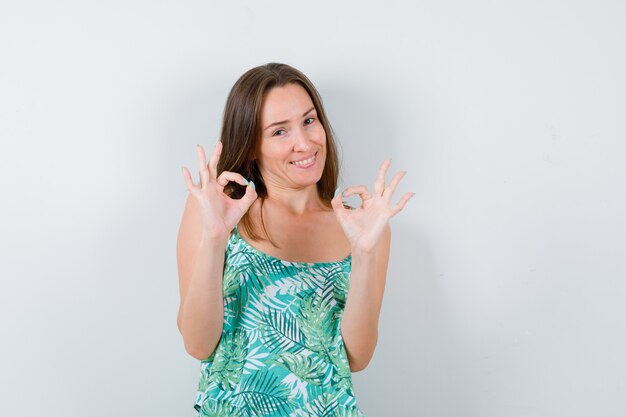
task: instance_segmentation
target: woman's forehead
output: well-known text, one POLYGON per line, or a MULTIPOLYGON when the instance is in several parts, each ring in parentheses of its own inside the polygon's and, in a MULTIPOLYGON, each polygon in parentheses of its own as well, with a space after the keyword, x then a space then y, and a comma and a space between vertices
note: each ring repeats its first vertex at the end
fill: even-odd
POLYGON ((301 86, 297 84, 288 84, 284 86, 275 87, 268 91, 264 98, 261 110, 261 119, 264 123, 264 125, 281 121, 288 121, 294 119, 298 119, 308 112, 314 105, 307 91, 301 86))

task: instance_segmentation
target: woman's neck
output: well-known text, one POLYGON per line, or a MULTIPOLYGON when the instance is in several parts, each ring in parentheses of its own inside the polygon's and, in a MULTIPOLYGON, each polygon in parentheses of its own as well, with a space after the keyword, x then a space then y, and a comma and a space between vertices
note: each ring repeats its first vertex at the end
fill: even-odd
POLYGON ((264 204, 268 204, 272 207, 288 211, 290 214, 300 215, 308 212, 324 210, 328 210, 327 206, 324 204, 318 194, 317 186, 314 184, 301 189, 290 189, 271 186, 267 188, 268 195, 264 204))

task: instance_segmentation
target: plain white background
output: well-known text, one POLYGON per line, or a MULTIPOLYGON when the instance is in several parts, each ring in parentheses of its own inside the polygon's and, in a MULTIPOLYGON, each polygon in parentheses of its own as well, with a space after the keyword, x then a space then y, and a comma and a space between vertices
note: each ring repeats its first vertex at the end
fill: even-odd
POLYGON ((392 220, 393 244, 377 349, 369 368, 354 375, 355 393, 366 416, 489 417, 623 417, 626 413, 626 256, 626 127, 626 3, 622 1, 528 1, 316 2, 90 1, 4 1, 0 6, 0 275, 0 415, 16 417, 43 415, 48 417, 109 416, 192 417, 200 362, 187 355, 175 324, 179 298, 174 244, 186 194, 181 165, 196 171, 195 144, 211 148, 218 136, 225 97, 236 79, 249 68, 268 62, 286 62, 304 71, 319 89, 343 150, 343 184, 372 184, 378 163, 391 156, 393 170, 408 170, 399 193, 416 192, 405 211, 392 220))

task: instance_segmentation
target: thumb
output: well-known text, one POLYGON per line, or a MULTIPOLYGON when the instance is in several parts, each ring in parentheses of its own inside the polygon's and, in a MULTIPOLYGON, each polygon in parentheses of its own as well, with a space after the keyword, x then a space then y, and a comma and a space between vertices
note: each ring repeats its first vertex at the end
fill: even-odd
POLYGON ((246 188, 246 190, 244 195, 240 200, 246 211, 248 210, 253 203, 257 198, 258 196, 255 190, 255 186, 253 181, 250 181, 246 188))
POLYGON ((332 200, 331 199, 331 204, 336 215, 341 215, 345 209, 344 204, 343 206, 342 196, 340 192, 340 188, 338 186, 336 190, 335 189, 335 194, 332 200))

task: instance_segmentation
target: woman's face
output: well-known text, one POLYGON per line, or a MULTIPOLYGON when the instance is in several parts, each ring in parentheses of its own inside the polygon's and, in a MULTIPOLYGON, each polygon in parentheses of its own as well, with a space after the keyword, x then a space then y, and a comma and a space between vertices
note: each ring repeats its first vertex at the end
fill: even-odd
POLYGON ((298 84, 289 84, 281 87, 274 87, 266 93, 261 108, 261 127, 262 131, 257 153, 257 162, 266 186, 287 189, 298 189, 317 183, 322 176, 326 155, 326 136, 325 131, 317 116, 317 112, 311 99, 305 89, 298 84))

